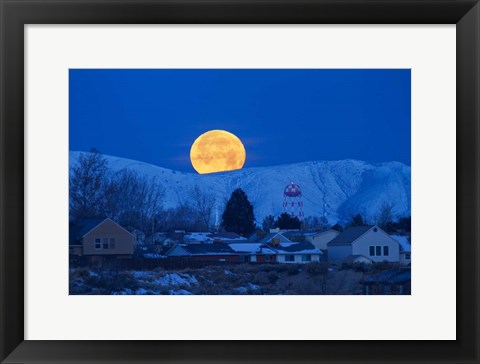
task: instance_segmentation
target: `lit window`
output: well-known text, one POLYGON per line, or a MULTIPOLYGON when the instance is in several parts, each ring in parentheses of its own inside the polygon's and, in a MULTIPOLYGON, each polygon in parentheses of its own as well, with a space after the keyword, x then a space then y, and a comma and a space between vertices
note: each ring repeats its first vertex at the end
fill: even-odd
POLYGON ((383 254, 384 256, 388 256, 389 254, 389 248, 388 246, 384 246, 383 249, 383 254))
POLYGON ((376 256, 381 256, 381 246, 376 246, 376 256))
POLYGON ((101 240, 100 238, 96 238, 95 241, 95 248, 96 250, 100 250, 102 248, 101 244, 101 240))
POLYGON ((369 252, 370 256, 374 256, 375 254, 375 248, 374 246, 370 246, 369 248, 369 252))
POLYGON ((111 249, 115 249, 116 245, 115 238, 110 238, 109 247, 111 249))

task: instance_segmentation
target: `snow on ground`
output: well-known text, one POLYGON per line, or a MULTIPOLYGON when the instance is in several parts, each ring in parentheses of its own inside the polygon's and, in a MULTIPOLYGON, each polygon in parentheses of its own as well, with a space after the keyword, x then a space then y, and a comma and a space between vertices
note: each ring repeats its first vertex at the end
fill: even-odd
POLYGON ((179 286, 185 286, 198 285, 198 282, 196 278, 187 274, 178 273, 171 273, 155 279, 152 283, 162 286, 170 286, 174 285, 179 286))

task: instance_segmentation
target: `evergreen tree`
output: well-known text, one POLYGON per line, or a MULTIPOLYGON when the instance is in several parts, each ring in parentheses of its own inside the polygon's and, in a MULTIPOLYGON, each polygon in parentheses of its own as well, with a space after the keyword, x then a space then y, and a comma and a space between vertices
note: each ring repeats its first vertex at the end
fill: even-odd
POLYGON ((282 213, 278 218, 276 222, 276 226, 281 229, 300 229, 301 224, 300 220, 296 217, 292 217, 292 216, 286 213, 282 213))
POLYGON ((356 214, 358 215, 353 216, 351 221, 349 225, 350 226, 362 226, 366 225, 364 221, 362 216, 360 214, 356 214))
POLYGON ((265 217, 262 222, 262 227, 263 231, 268 232, 273 228, 275 227, 275 218, 273 215, 269 215, 265 217))
POLYGON ((338 223, 337 223, 331 227, 334 230, 341 232, 343 231, 343 227, 338 223))
POLYGON ((244 191, 238 187, 232 194, 226 205, 225 209, 222 215, 222 226, 226 231, 235 232, 243 236, 253 233, 255 229, 253 207, 244 191))

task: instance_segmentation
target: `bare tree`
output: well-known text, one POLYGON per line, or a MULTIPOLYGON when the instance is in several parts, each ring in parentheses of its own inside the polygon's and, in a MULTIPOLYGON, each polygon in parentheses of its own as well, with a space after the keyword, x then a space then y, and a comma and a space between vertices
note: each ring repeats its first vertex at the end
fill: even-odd
POLYGON ((105 200, 106 214, 131 229, 138 229, 148 234, 157 231, 155 226, 159 214, 163 207, 164 189, 156 183, 154 178, 141 177, 133 171, 126 169, 112 175, 109 182, 106 186, 105 193, 105 200))
POLYGON ((211 219, 214 207, 216 202, 215 197, 213 194, 206 192, 201 190, 197 184, 190 190, 189 195, 190 205, 193 209, 195 213, 196 217, 197 225, 197 230, 208 230, 210 226, 211 219))
POLYGON ((90 153, 84 153, 80 154, 77 165, 71 166, 69 184, 69 195, 70 215, 72 219, 83 217, 103 217, 104 213, 103 208, 104 189, 108 170, 107 165, 107 161, 101 153, 97 149, 92 149, 90 153))
POLYGON ((391 223, 393 219, 393 204, 385 202, 384 202, 381 207, 377 216, 376 220, 376 224, 381 228, 385 230, 387 227, 388 223, 391 223))

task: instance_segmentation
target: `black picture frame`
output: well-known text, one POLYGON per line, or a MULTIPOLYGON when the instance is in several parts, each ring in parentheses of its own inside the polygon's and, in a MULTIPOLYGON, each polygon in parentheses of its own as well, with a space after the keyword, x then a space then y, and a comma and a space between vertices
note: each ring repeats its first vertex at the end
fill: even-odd
POLYGON ((0 176, 0 249, 1 267, 0 358, 3 363, 88 363, 179 362, 186 363, 213 362, 238 363, 242 362, 275 363, 331 362, 354 363, 360 362, 407 363, 479 363, 479 356, 479 166, 480 6, 477 0, 275 0, 270 1, 236 0, 164 0, 92 0, 0 0, 1 22, 1 76, 0 133, 1 143, 0 176), (24 24, 65 24, 248 23, 281 24, 285 23, 376 24, 456 24, 457 100, 457 246, 457 341, 447 341, 179 341, 24 341, 24 146, 24 24))

